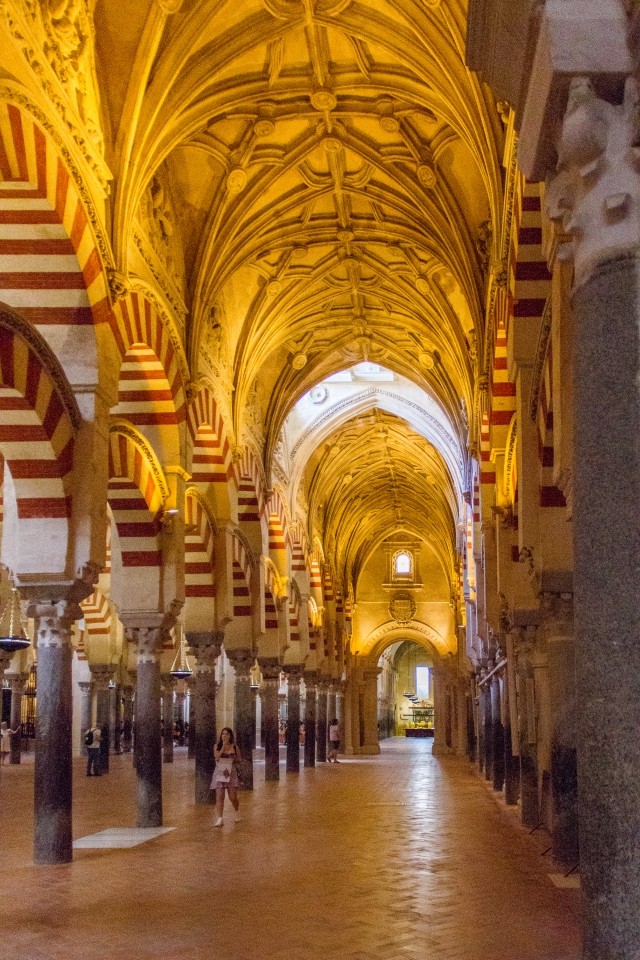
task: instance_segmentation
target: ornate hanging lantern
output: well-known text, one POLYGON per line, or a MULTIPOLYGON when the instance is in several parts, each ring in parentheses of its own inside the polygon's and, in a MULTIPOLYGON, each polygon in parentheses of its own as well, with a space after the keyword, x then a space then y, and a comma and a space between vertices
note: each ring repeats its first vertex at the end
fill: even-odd
POLYGON ((186 639, 182 627, 177 625, 180 632, 180 641, 174 662, 170 672, 170 676, 175 679, 184 679, 192 676, 193 672, 189 665, 186 652, 186 639))
POLYGON ((0 650, 11 653, 27 648, 31 645, 31 641, 27 634, 26 625, 21 612, 17 588, 12 588, 11 596, 0 615, 0 650))

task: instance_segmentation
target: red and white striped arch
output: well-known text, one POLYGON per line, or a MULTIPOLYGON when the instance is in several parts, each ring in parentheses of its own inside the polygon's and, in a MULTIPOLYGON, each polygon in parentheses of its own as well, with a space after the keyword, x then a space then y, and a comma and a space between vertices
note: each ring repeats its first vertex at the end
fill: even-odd
POLYGON ((200 389, 191 402, 188 411, 188 426, 190 446, 190 452, 188 456, 187 468, 191 473, 194 483, 226 485, 232 476, 231 451, 225 424, 214 397, 210 390, 205 387, 200 389))
MULTIPOLYGON (((15 104, 2 102, 0 106, 0 273, 0 299, 13 307, 48 338, 48 327, 69 328, 69 337, 73 337, 72 329, 112 322, 105 271, 95 243, 90 223, 75 185, 54 144, 29 114, 15 104)), ((64 334, 56 338, 61 342, 65 340, 64 334)))
POLYGON ((252 618, 250 587, 252 573, 250 560, 242 540, 234 535, 232 544, 233 552, 232 565, 233 587, 233 613, 235 618, 252 618))
POLYGON ((70 482, 73 466, 75 432, 80 423, 80 415, 70 390, 64 390, 65 378, 58 362, 46 345, 20 317, 11 312, 0 309, 0 449, 11 475, 15 495, 17 518, 29 520, 35 518, 68 519, 71 515, 72 491, 70 482))
POLYGON ((92 594, 80 603, 85 624, 85 633, 83 647, 83 653, 91 652, 90 647, 93 641, 99 641, 108 642, 110 637, 112 625, 112 618, 109 602, 103 592, 96 587, 92 594))
POLYGON ((268 502, 269 539, 268 544, 270 557, 274 563, 279 575, 285 579, 288 575, 288 565, 287 546, 289 542, 287 518, 282 498, 278 492, 274 490, 268 502))
POLYGON ((159 484, 158 469, 150 460, 149 453, 135 438, 117 428, 111 430, 109 446, 109 474, 108 499, 118 536, 122 567, 137 567, 160 568, 162 561, 162 554, 160 541, 162 508, 165 497, 159 484))
POLYGON ((163 451, 164 457, 170 462, 179 456, 180 445, 178 429, 186 417, 184 384, 179 362, 168 328, 159 311, 142 293, 134 291, 118 302, 114 310, 117 344, 122 356, 118 388, 118 404, 112 412, 133 424, 163 451))
POLYGON ((197 490, 189 489, 186 494, 185 503, 185 595, 188 607, 190 601, 196 598, 212 601, 215 595, 214 541, 214 533, 209 515, 202 498, 197 490))

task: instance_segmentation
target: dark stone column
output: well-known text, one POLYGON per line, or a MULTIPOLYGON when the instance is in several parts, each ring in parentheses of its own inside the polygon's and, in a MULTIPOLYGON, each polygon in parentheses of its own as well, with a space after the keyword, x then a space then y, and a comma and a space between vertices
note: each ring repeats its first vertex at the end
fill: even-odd
POLYGON ((126 684, 123 688, 123 733, 122 744, 124 753, 130 753, 132 749, 133 717, 133 687, 126 684))
POLYGON ((252 649, 226 650, 228 658, 235 671, 234 706, 234 731, 236 740, 240 748, 243 758, 241 769, 242 784, 244 789, 253 789, 253 752, 255 741, 255 717, 253 695, 250 679, 250 672, 255 659, 255 653, 252 649))
MULTIPOLYGON (((188 685, 189 693, 189 702, 188 718, 189 730, 187 754, 189 759, 194 759, 196 755, 197 733, 197 722, 195 706, 195 701, 193 695, 193 678, 188 685)), ((183 694, 183 698, 180 705, 183 719, 183 727, 185 722, 184 718, 185 716, 186 694, 183 694)))
POLYGON ((484 685, 484 697, 483 701, 484 709, 484 744, 485 748, 484 765, 485 778, 488 780, 493 780, 494 741, 493 724, 493 712, 490 683, 484 685))
POLYGON ((327 758, 327 738, 328 734, 327 729, 327 682, 323 680, 319 680, 317 687, 317 706, 316 729, 316 758, 318 762, 326 762, 327 758))
POLYGON ((87 749, 84 745, 84 736, 87 730, 93 726, 92 717, 93 680, 79 682, 79 686, 82 694, 80 723, 81 743, 83 744, 82 751, 86 757, 87 749))
POLYGON ((135 752, 137 781, 137 827, 162 827, 162 766, 160 658, 162 647, 162 637, 160 629, 152 627, 140 627, 132 631, 137 644, 137 663, 135 752))
POLYGON ((337 706, 337 695, 335 683, 331 682, 329 686, 327 702, 327 725, 334 719, 338 719, 337 706))
POLYGON ((521 810, 522 824, 532 828, 539 826, 538 779, 536 746, 535 691, 531 656, 536 633, 535 627, 531 626, 527 628, 519 628, 513 631, 517 656, 519 713, 520 782, 521 792, 521 810))
POLYGON ((475 708, 475 712, 477 727, 477 752, 478 768, 480 773, 484 772, 485 758, 485 734, 484 730, 485 710, 484 706, 485 698, 485 693, 484 688, 476 685, 477 694, 475 708))
POLYGON ((493 790, 503 791, 505 776, 504 731, 502 719, 501 686, 500 679, 494 676, 491 682, 491 690, 493 734, 493 790))
POLYGON ((161 679, 162 726, 162 753, 163 763, 173 763, 173 708, 174 682, 169 674, 162 674, 161 679))
POLYGON ((259 664, 262 675, 262 682, 260 691, 262 703, 262 721, 264 732, 265 758, 265 781, 279 781, 279 730, 278 697, 280 674, 280 666, 276 660, 268 659, 259 659, 259 664))
POLYGON ((34 617, 38 656, 38 677, 34 785, 34 861, 38 864, 57 864, 70 862, 72 858, 72 658, 71 628, 73 621, 82 615, 77 604, 60 603, 32 603, 28 614, 34 617))
POLYGON ((215 802, 214 795, 211 791, 211 783, 215 763, 213 751, 217 736, 216 721, 216 693, 217 685, 215 671, 217 659, 220 655, 224 635, 220 632, 187 632, 187 642, 196 659, 196 665, 191 690, 191 695, 194 705, 196 731, 195 742, 195 804, 200 805, 208 805, 215 802))
POLYGON ((113 675, 113 668, 107 664, 89 664, 96 694, 96 725, 101 729, 100 748, 100 773, 105 774, 109 772, 110 733, 110 694, 109 683, 113 675))
POLYGON ((21 704, 25 683, 27 678, 26 675, 10 675, 9 678, 11 686, 11 700, 10 729, 18 729, 17 733, 10 736, 10 764, 20 764, 21 760, 21 704))
POLYGON ((287 772, 299 773, 300 753, 299 733, 300 721, 300 689, 301 667, 295 666, 288 666, 284 668, 287 675, 288 685, 288 700, 286 741, 287 745, 286 766, 287 772))
POLYGON ((304 674, 305 688, 305 715, 304 719, 305 727, 304 760, 304 767, 314 767, 316 758, 315 754, 316 744, 316 690, 317 674, 309 672, 304 674))

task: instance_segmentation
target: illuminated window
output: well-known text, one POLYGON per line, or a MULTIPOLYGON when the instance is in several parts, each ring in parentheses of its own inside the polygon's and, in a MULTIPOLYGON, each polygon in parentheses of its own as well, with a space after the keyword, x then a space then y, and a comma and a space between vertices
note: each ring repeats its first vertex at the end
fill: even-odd
POLYGON ((412 558, 410 554, 406 552, 399 552, 394 559, 394 572, 395 576, 400 576, 409 577, 412 573, 412 558))

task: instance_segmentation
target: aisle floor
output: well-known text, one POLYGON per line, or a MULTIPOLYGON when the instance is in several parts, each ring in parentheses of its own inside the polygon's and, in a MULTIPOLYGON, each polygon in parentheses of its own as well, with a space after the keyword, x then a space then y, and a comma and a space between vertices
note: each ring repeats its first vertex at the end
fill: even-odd
MULTIPOLYGON (((214 807, 194 807, 192 762, 179 750, 173 764, 163 766, 165 826, 175 828, 140 844, 76 849, 72 865, 37 868, 31 863, 33 762, 3 767, 0 776, 2 848, 0 878, 0 956, 37 960, 373 960, 578 960, 579 948, 579 890, 558 888, 549 877, 553 870, 539 835, 529 836, 462 758, 432 757, 430 741, 393 739, 383 743, 379 758, 351 758, 286 775, 277 783, 264 783, 264 765, 256 764, 256 790, 241 796, 243 822, 235 825, 228 809, 223 828, 214 829, 214 807)), ((112 757, 109 775, 86 779, 81 760, 74 767, 74 838, 84 838, 101 831, 135 827, 135 779, 130 755, 112 757)))

